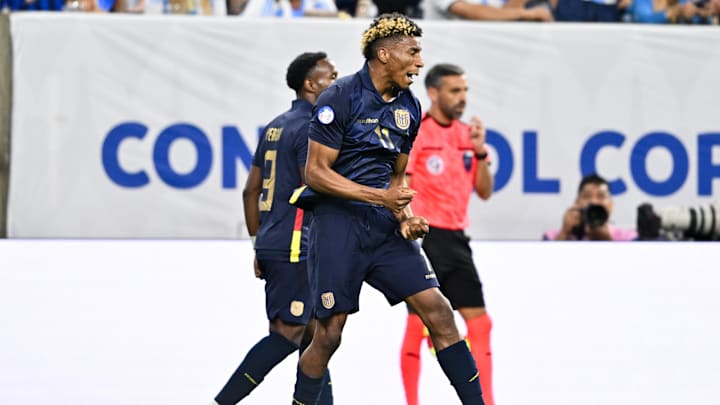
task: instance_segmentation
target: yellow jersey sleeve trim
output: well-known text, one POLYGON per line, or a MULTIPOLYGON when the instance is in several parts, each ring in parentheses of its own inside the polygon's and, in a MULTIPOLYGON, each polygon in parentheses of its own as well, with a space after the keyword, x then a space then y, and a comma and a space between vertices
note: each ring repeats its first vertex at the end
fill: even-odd
POLYGON ((303 185, 303 186, 296 188, 293 192, 289 200, 290 205, 291 204, 295 204, 297 201, 300 195, 307 187, 307 185, 303 185))

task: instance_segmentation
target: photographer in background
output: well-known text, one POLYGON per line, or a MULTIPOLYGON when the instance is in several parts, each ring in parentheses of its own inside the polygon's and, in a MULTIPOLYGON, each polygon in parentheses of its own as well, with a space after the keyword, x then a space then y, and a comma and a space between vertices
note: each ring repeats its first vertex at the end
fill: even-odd
POLYGON ((613 202, 607 181, 598 175, 592 174, 586 176, 581 180, 574 205, 567 209, 563 217, 561 229, 548 231, 543 234, 543 240, 584 240, 629 241, 638 239, 636 230, 619 228, 612 225, 608 221, 613 209, 613 202))

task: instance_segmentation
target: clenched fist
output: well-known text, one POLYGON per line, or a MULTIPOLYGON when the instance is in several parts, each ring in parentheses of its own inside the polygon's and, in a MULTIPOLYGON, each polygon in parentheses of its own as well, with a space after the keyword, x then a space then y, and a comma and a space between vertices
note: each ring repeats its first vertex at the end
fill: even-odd
POLYGON ((406 219, 400 223, 400 232, 402 236, 406 239, 411 240, 415 240, 424 236, 429 232, 429 224, 427 220, 423 217, 418 216, 414 216, 406 219))

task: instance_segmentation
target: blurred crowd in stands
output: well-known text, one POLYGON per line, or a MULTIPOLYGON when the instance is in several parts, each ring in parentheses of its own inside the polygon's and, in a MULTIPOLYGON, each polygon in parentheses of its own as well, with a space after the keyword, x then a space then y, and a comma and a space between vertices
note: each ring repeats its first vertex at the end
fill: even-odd
POLYGON ((720 0, 0 0, 0 8, 3 12, 16 11, 63 11, 170 14, 227 15, 252 18, 261 17, 286 18, 315 17, 346 18, 372 18, 384 12, 401 12, 411 17, 430 20, 457 19, 485 21, 519 21, 624 22, 666 24, 718 24, 720 13, 720 0))

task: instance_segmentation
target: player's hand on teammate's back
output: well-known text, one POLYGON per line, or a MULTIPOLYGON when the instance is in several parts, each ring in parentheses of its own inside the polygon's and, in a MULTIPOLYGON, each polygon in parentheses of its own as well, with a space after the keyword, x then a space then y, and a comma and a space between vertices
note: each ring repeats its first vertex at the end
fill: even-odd
POLYGON ((411 240, 415 240, 424 236, 429 232, 429 222, 423 217, 418 216, 414 216, 406 219, 400 223, 400 231, 402 236, 406 239, 411 240))
POLYGON ((383 205, 395 213, 398 213, 404 209, 412 200, 416 192, 408 187, 392 187, 386 190, 385 197, 385 201, 383 205))
POLYGON ((254 259, 254 271, 256 278, 263 279, 264 277, 262 270, 261 270, 256 256, 254 259))

